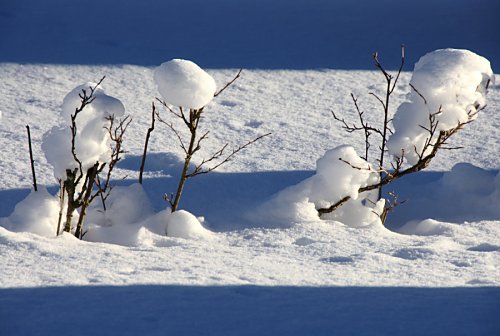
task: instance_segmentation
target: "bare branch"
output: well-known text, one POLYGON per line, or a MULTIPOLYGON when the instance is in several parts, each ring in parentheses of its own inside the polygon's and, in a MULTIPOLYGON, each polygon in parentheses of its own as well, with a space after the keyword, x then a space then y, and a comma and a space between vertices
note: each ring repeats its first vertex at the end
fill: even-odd
POLYGON ((96 193, 91 196, 89 203, 91 203, 97 196, 101 196, 104 210, 106 210, 105 201, 108 197, 112 188, 110 185, 112 172, 117 163, 121 160, 121 155, 126 153, 122 148, 124 134, 132 121, 132 119, 129 115, 122 119, 121 118, 116 126, 115 123, 115 118, 113 114, 105 119, 109 121, 109 126, 104 127, 107 131, 112 144, 110 144, 111 150, 110 160, 107 165, 108 167, 106 177, 102 185, 99 175, 104 169, 107 163, 103 163, 97 166, 97 170, 95 180, 98 190, 96 193))
MULTIPOLYGON (((431 135, 419 155, 419 160, 413 165, 401 171, 403 158, 402 157, 398 159, 396 164, 394 164, 395 168, 390 174, 386 174, 378 183, 365 187, 359 188, 358 192, 360 193, 376 189, 388 184, 406 175, 420 171, 428 167, 428 166, 444 143, 454 134, 464 127, 464 123, 459 123, 457 126, 447 131, 440 131, 434 143, 431 142, 431 135), (428 149, 432 150, 426 155, 428 149)), ((326 213, 329 213, 337 209, 350 199, 350 197, 346 196, 329 207, 317 209, 320 216, 326 213)), ((431 133, 435 131, 437 123, 435 120, 430 128, 431 133)), ((430 118, 432 119, 432 114, 430 118)))
POLYGON ((369 163, 367 167, 361 167, 353 165, 353 164, 346 160, 342 158, 339 158, 339 160, 345 163, 351 167, 352 168, 358 170, 376 172, 370 167, 369 163))
MULTIPOLYGON (((155 99, 172 114, 177 117, 184 120, 186 123, 187 121, 184 114, 182 112, 182 108, 180 108, 180 114, 179 112, 175 112, 166 102, 156 97, 155 99)), ((158 116, 158 113, 157 114, 158 116)))
POLYGON ((147 154, 147 150, 149 142, 150 137, 155 128, 155 116, 156 108, 154 102, 152 102, 151 122, 151 126, 147 130, 145 142, 142 159, 139 172, 139 182, 142 186, 143 176, 143 172, 145 167, 145 163, 147 154))
POLYGON ((243 69, 240 69, 234 78, 224 86, 224 87, 214 94, 214 97, 216 97, 224 91, 236 81, 240 76, 243 69))
POLYGON ((427 101, 425 97, 420 93, 412 83, 409 83, 409 85, 421 98, 424 102, 425 105, 427 105, 427 101))
POLYGON ((386 109, 386 106, 383 100, 376 94, 372 92, 369 92, 369 94, 376 98, 381 104, 384 110, 386 109))
POLYGON ((399 79, 401 73, 404 66, 405 60, 405 48, 403 43, 401 46, 401 61, 400 66, 398 70, 396 78, 394 80, 393 85, 389 92, 389 94, 392 94, 395 89, 397 83, 399 79))
POLYGON ((235 149, 225 158, 220 162, 213 166, 209 168, 205 169, 202 168, 203 165, 219 158, 222 156, 227 146, 227 144, 223 146, 220 150, 215 153, 208 159, 204 159, 200 164, 195 167, 194 171, 186 176, 188 178, 203 174, 205 174, 215 170, 224 164, 228 162, 238 153, 250 145, 254 143, 267 136, 271 135, 271 133, 267 133, 258 137, 235 149))

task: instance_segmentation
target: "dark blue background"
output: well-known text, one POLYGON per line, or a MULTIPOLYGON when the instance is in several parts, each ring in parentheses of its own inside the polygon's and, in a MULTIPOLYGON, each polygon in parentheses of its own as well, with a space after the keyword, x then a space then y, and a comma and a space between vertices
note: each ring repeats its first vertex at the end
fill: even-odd
POLYGON ((56 0, 0 0, 0 62, 67 64, 120 64, 155 65, 172 58, 189 58, 206 68, 225 68, 232 67, 278 69, 300 69, 323 68, 348 69, 373 69, 371 53, 379 50, 383 63, 389 68, 398 68, 401 42, 406 44, 408 71, 423 53, 446 47, 469 49, 489 59, 494 67, 500 63, 500 0, 379 0, 375 1, 327 0, 138 0, 94 0, 78 1, 56 0))

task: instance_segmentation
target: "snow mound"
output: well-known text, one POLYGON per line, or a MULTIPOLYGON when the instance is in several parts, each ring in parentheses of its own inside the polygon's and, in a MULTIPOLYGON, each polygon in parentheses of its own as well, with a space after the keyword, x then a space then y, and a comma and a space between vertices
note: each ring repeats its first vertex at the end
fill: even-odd
MULTIPOLYGON (((144 227, 144 223, 153 215, 153 208, 145 191, 140 183, 135 183, 128 186, 118 186, 113 188, 110 195, 106 200, 106 210, 104 210, 100 199, 96 199, 87 211, 86 222, 90 224, 84 239, 88 241, 110 243, 126 246, 134 246, 144 244, 144 237, 149 236, 153 234, 149 227, 144 227)), ((157 230, 153 233, 163 234, 157 230)))
MULTIPOLYGON (((446 49, 440 49, 424 55, 416 64, 410 83, 414 87, 408 96, 408 101, 400 105, 395 114, 393 123, 395 132, 388 140, 388 149, 393 156, 400 157, 404 152, 404 156, 410 164, 415 164, 418 160, 430 135, 426 129, 430 128, 429 116, 434 114, 437 122, 437 131, 434 135, 434 140, 440 132, 452 129, 461 124, 475 118, 477 112, 486 105, 486 93, 488 86, 494 82, 494 75, 488 60, 468 50, 446 49)), ((433 150, 431 145, 423 155, 429 154, 433 150)))
POLYGON ((425 220, 421 221, 418 220, 409 222, 397 230, 398 234, 399 233, 410 235, 430 236, 437 235, 448 235, 452 232, 450 224, 440 222, 436 220, 430 219, 425 220))
POLYGON ((97 162, 107 162, 109 158, 109 137, 105 128, 109 123, 106 118, 113 116, 117 118, 124 116, 125 109, 121 101, 113 97, 106 95, 103 89, 95 83, 88 83, 78 86, 66 95, 62 103, 61 115, 64 121, 63 125, 54 127, 43 136, 42 149, 48 162, 53 166, 55 177, 66 180, 66 169, 73 169, 80 167, 72 155, 71 140, 72 132, 70 128, 71 124, 71 117, 80 106, 81 102, 80 94, 85 90, 86 94, 90 95, 90 88, 96 87, 93 96, 93 101, 82 109, 76 117, 75 152, 82 164, 82 168, 85 172, 97 162))
POLYGON ((443 175, 442 182, 443 188, 454 193, 464 193, 471 198, 479 195, 484 196, 494 191, 495 185, 492 180, 493 179, 491 173, 487 171, 474 166, 469 163, 458 163, 452 167, 451 171, 447 172, 443 175))
POLYGON ((353 147, 346 145, 342 145, 326 152, 317 162, 316 174, 313 178, 310 194, 310 200, 315 203, 317 208, 324 207, 328 207, 346 196, 350 197, 354 200, 358 198, 358 192, 359 188, 374 184, 379 181, 379 175, 373 171, 372 166, 362 158, 357 155, 353 147))
POLYGON ((55 237, 56 235, 59 212, 59 203, 57 198, 53 196, 43 187, 39 187, 38 191, 33 191, 23 200, 16 204, 13 212, 9 217, 0 219, 0 225, 13 232, 28 232, 47 237, 55 237))
POLYGON ((166 219, 166 227, 165 231, 167 236, 188 239, 211 238, 212 233, 203 227, 199 220, 192 214, 184 210, 178 210, 168 215, 166 219))
POLYGON ((255 212, 249 213, 247 217, 254 221, 266 221, 270 223, 279 223, 283 226, 290 226, 286 223, 295 222, 314 221, 319 219, 317 209, 331 206, 348 195, 352 199, 342 206, 342 211, 337 210, 325 219, 338 220, 349 226, 357 227, 371 224, 380 220, 376 213, 381 213, 381 203, 373 204, 367 200, 371 197, 370 193, 364 193, 363 197, 359 197, 358 190, 363 187, 377 183, 380 176, 374 171, 369 163, 357 155, 353 147, 342 145, 326 152, 317 162, 316 174, 296 185, 284 189, 258 208, 255 212))
POLYGON ((193 109, 200 109, 209 103, 213 98, 216 91, 216 83, 212 76, 211 76, 192 61, 180 59, 174 59, 160 65, 154 72, 154 79, 157 85, 158 90, 167 103, 173 105, 193 109))
POLYGON ((106 211, 104 211, 102 203, 100 199, 96 199, 88 210, 86 222, 97 224, 101 226, 128 225, 142 221, 153 213, 153 209, 148 197, 142 185, 137 182, 128 186, 118 186, 113 188, 109 196, 106 200, 106 211))

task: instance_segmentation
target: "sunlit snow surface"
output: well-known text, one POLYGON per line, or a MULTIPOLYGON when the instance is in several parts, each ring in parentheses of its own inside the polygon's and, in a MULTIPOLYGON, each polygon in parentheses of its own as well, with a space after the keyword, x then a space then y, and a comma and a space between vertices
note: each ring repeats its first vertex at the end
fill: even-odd
MULTIPOLYGON (((500 134, 500 92, 498 87, 490 87, 487 107, 477 118, 453 139, 453 145, 464 149, 441 152, 428 170, 390 187, 408 201, 395 210, 390 226, 399 233, 377 226, 350 228, 338 222, 314 220, 290 223, 288 227, 277 227, 269 222, 252 220, 255 209, 279 191, 312 176, 317 160, 328 150, 343 144, 352 144, 360 154, 365 149, 362 134, 346 134, 331 116, 331 109, 353 122, 358 119, 350 97, 352 91, 370 122, 375 123, 382 113, 379 104, 368 92, 383 93, 383 77, 375 71, 271 71, 245 70, 237 82, 208 105, 200 127, 211 132, 196 161, 208 156, 226 143, 233 147, 267 132, 274 134, 247 149, 217 172, 188 181, 181 208, 204 218, 203 225, 215 233, 210 238, 188 239, 166 237, 140 227, 125 237, 115 236, 119 245, 79 241, 70 235, 48 238, 29 233, 13 233, 0 226, 0 284, 1 316, 22 316, 6 306, 23 307, 29 296, 41 301, 39 306, 58 310, 62 301, 45 300, 44 287, 74 285, 86 291, 96 285, 129 286, 125 294, 140 301, 149 296, 171 300, 171 305, 156 301, 156 306, 172 312, 183 302, 190 305, 193 313, 202 315, 202 308, 194 309, 196 299, 211 303, 218 298, 218 311, 232 317, 230 303, 248 307, 259 321, 266 321, 268 328, 262 330, 256 325, 241 329, 227 319, 228 331, 252 334, 273 330, 289 334, 330 334, 320 327, 332 327, 341 318, 330 320, 322 313, 308 317, 319 329, 301 324, 297 329, 277 328, 286 324, 282 321, 299 317, 279 305, 305 305, 326 311, 351 302, 344 315, 354 326, 357 314, 365 304, 381 310, 370 316, 375 317, 406 300, 413 300, 416 305, 401 311, 409 312, 433 303, 444 308, 449 301, 464 307, 458 314, 468 321, 463 330, 487 335, 499 330, 492 317, 497 315, 500 278, 500 188, 498 181, 500 134), (437 295, 398 288, 386 294, 380 286, 413 287, 461 287, 457 292, 442 290, 437 295), (275 324, 259 315, 260 306, 274 307, 280 324, 275 324), (347 288, 339 294, 329 286, 359 286, 373 288, 373 292, 347 288), (308 295, 316 296, 318 305, 307 304, 308 295), (381 301, 394 303, 389 306, 378 306, 381 301), (474 287, 490 287, 477 293, 474 287), (466 316, 468 303, 474 312, 466 316), (32 287, 24 292, 13 287, 32 287), (246 301, 249 296, 256 297, 250 304, 246 301), (452 169, 456 163, 466 163, 452 169)), ((57 124, 63 97, 78 84, 108 76, 102 84, 108 94, 121 100, 133 120, 125 140, 127 154, 115 176, 119 185, 129 185, 137 180, 145 133, 151 121, 151 103, 158 94, 153 79, 153 68, 136 66, 73 66, 0 64, 0 83, 0 146, 2 150, 0 165, 0 217, 10 216, 16 203, 28 196, 31 180, 25 125, 31 126, 38 182, 55 194, 57 184, 41 150, 42 134, 57 124)), ((157 213, 166 208, 162 194, 175 190, 182 152, 174 135, 159 123, 151 138, 144 187, 157 213)), ((404 73, 395 93, 393 108, 398 107, 408 90, 409 73, 404 73)), ((232 79, 238 69, 208 70, 219 86, 232 79)), ((166 320, 179 332, 196 329, 187 322, 183 330, 177 329, 188 317, 179 317, 176 325, 169 317, 152 314, 153 318, 166 320)), ((415 321, 427 318, 418 309, 417 319, 404 315, 418 331, 431 331, 415 321)), ((199 325, 214 328, 214 333, 225 334, 208 320, 200 319, 199 325)), ((454 314, 444 315, 434 314, 430 321, 442 322, 454 314)), ((117 298, 106 303, 99 299, 101 309, 112 308, 117 298)), ((50 335, 48 320, 39 320, 43 332, 50 335)), ((162 330, 155 322, 144 325, 157 333, 162 330)), ((105 295, 114 295, 113 287, 99 287, 105 295)), ((439 325, 444 330, 455 330, 461 320, 452 325, 439 325)), ((91 309, 88 316, 107 316, 91 309)), ((370 323, 355 330, 370 331, 370 323)), ((62 297, 73 297, 73 292, 61 293, 62 297)), ((92 301, 84 301, 78 310, 92 301)))
MULTIPOLYGON (((349 94, 354 91, 367 117, 374 124, 381 112, 377 101, 367 94, 383 90, 383 78, 376 71, 244 71, 240 80, 207 106, 201 127, 211 133, 196 161, 209 155, 227 142, 233 147, 266 132, 274 133, 245 151, 217 172, 190 180, 180 207, 205 218, 204 225, 218 235, 216 241, 192 242, 165 237, 137 227, 126 240, 114 239, 110 241, 147 249, 162 255, 173 269, 178 262, 184 268, 154 277, 155 273, 123 278, 123 283, 295 284, 418 285, 443 286, 477 284, 498 284, 500 273, 498 261, 500 213, 495 205, 500 199, 500 184, 495 177, 500 166, 498 147, 500 139, 498 110, 500 93, 495 86, 490 89, 488 107, 454 139, 453 146, 465 146, 462 150, 442 151, 429 170, 391 188, 400 193, 407 202, 396 209, 389 224, 397 228, 411 221, 432 218, 442 222, 432 229, 417 228, 410 233, 432 232, 436 235, 418 237, 398 234, 382 228, 352 229, 331 221, 290 222, 286 229, 261 216, 257 222, 253 212, 273 194, 312 175, 317 160, 328 150, 342 144, 351 144, 362 153, 364 142, 361 134, 347 135, 329 114, 331 109, 353 121, 357 118, 349 94), (189 267, 180 253, 188 253, 190 262, 215 263, 207 268, 189 267), (466 166, 445 172, 458 162, 470 163, 484 169, 466 166), (234 262, 242 263, 242 268, 221 266, 234 262), (475 251, 486 245, 493 247, 484 253, 475 251)), ((40 148, 42 134, 58 123, 62 99, 76 84, 107 76, 102 85, 109 94, 119 98, 133 119, 125 140, 127 154, 115 176, 120 185, 136 182, 146 130, 150 123, 151 102, 157 94, 152 76, 152 68, 139 67, 55 66, 5 64, 0 66, 3 94, 0 102, 3 115, 0 128, 2 153, 0 185, 2 202, 0 216, 8 217, 15 205, 26 196, 31 184, 25 129, 26 124, 31 125, 38 181, 55 194, 56 182, 40 148)), ((15 260, 25 253, 11 255, 14 259, 2 258, 4 274, 13 273, 0 279, 4 286, 52 285, 93 283, 114 284, 115 270, 97 267, 91 272, 79 267, 70 270, 80 275, 69 276, 61 259, 65 254, 65 244, 94 245, 69 240, 35 238, 40 244, 61 245, 61 255, 54 259, 34 259, 30 271, 44 274, 44 266, 54 281, 43 282, 32 276, 22 277, 15 260), (91 280, 87 277, 100 269, 105 273, 91 280), (57 269, 51 266, 55 259, 59 260, 57 269)), ((167 207, 161 196, 175 190, 182 152, 174 136, 167 127, 158 124, 150 143, 144 187, 157 213, 167 207)), ((409 76, 405 73, 396 91, 394 106, 398 105, 407 93, 409 76)), ((231 80, 236 70, 208 70, 220 84, 231 80)), ((121 253, 135 255, 134 248, 103 245, 121 253)), ((13 235, 3 232, 7 241, 25 239, 26 234, 13 235)), ((89 270, 96 265, 96 258, 86 258, 89 270)), ((138 268, 146 262, 142 260, 134 263, 138 268)), ((117 260, 107 257, 115 266, 117 260)))

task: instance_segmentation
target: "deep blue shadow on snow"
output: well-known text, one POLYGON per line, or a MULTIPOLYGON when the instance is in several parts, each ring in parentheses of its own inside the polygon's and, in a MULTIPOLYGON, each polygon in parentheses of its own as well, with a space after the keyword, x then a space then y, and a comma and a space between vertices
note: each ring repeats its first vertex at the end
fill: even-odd
MULTIPOLYGON (((294 170, 296 171, 270 171, 234 173, 216 171, 187 180, 179 208, 184 209, 198 216, 204 216, 206 220, 205 225, 214 231, 228 231, 254 227, 271 227, 277 223, 258 223, 249 221, 247 215, 278 192, 288 187, 296 184, 313 175, 315 171, 294 170)), ((442 185, 443 172, 422 171, 397 180, 384 188, 384 198, 391 199, 387 192, 395 191, 401 201, 406 201, 388 215, 386 226, 391 229, 396 229, 411 220, 423 220, 428 218, 451 223, 462 223, 466 221, 498 220, 498 213, 487 204, 481 207, 482 201, 472 206, 470 202, 474 195, 469 192, 458 192, 442 185)), ((162 196, 176 191, 180 172, 183 164, 179 157, 170 153, 148 153, 144 172, 159 176, 145 178, 143 184, 155 211, 160 211, 168 205, 162 196)), ((0 190, 0 199, 6 200, 0 203, 0 217, 8 217, 12 212, 16 204, 25 198, 30 191, 26 189, 13 189, 9 190, 0 190)), ((113 181, 113 185, 125 186, 137 182, 138 172, 142 157, 135 155, 129 155, 119 162, 119 167, 128 171, 130 179, 113 181)), ((483 171, 493 179, 499 173, 495 171, 483 171)), ((58 186, 48 186, 49 192, 56 194, 58 186)), ((484 198, 488 194, 487 190, 476 196, 484 198)))
MULTIPOLYGON (((297 171, 269 171, 242 173, 215 172, 205 175, 201 175, 187 181, 179 207, 196 215, 205 217, 207 227, 214 231, 229 231, 255 227, 272 227, 273 223, 266 223, 264 218, 260 223, 249 221, 247 215, 253 211, 261 204, 283 189, 296 184, 313 175, 314 171, 295 170, 297 171)), ((473 206, 469 203, 472 196, 468 193, 458 193, 442 186, 443 172, 423 171, 405 177, 385 187, 386 199, 388 191, 395 191, 401 201, 407 201, 390 213, 386 224, 389 229, 396 229, 411 220, 421 220, 429 218, 451 223, 462 223, 466 221, 498 220, 498 214, 487 206, 481 207, 481 202, 473 206)), ((160 175, 156 177, 145 178, 143 184, 155 211, 160 211, 168 205, 162 198, 165 193, 175 192, 182 163, 177 156, 167 153, 150 153, 147 158, 145 171, 160 175)), ((6 201, 0 203, 0 217, 8 217, 12 212, 16 204, 26 197, 30 191, 26 189, 14 189, 10 190, 0 190, 0 199, 6 201)), ((130 179, 113 181, 113 185, 127 185, 136 182, 141 156, 128 155, 119 163, 120 167, 129 171, 130 179)), ((57 186, 49 186, 49 191, 54 195, 57 191, 57 186)), ((484 171, 494 178, 499 171, 484 171)), ((488 193, 483 193, 477 197, 485 197, 488 193)))
MULTIPOLYGON (((274 194, 288 186, 293 185, 312 175, 313 171, 270 171, 268 172, 236 173, 225 173, 215 172, 205 175, 201 175, 187 181, 180 204, 180 209, 184 209, 198 216, 204 216, 207 221, 205 224, 214 231, 224 231, 241 229, 258 225, 260 223, 251 223, 245 219, 245 215, 274 194)), ((169 194, 176 191, 178 182, 178 176, 182 168, 180 161, 166 153, 150 153, 147 158, 146 171, 154 171, 162 175, 161 177, 145 178, 143 182, 144 188, 156 212, 165 209, 168 204, 163 198, 164 194, 169 194)), ((30 189, 13 189, 9 190, 0 190, 0 198, 6 201, 0 203, 0 218, 9 216, 13 211, 17 203, 23 200, 29 193, 30 189)), ((120 167, 130 169, 129 175, 133 178, 138 175, 137 171, 140 164, 140 156, 129 156, 119 163, 120 167)), ((137 179, 113 180, 112 185, 129 185, 138 181, 137 179)), ((52 195, 57 193, 58 186, 49 186, 48 190, 52 195)), ((267 222, 261 224, 267 226, 267 222)), ((116 188, 114 192, 118 192, 116 188)))
POLYGON ((500 64, 500 46, 498 42, 500 2, 496 0, 381 0, 377 1, 325 0, 178 0, 144 0, 140 1, 100 0, 75 1, 55 0, 2 0, 0 7, 0 62, 66 64, 133 64, 153 66, 172 58, 189 58, 206 68, 229 68, 234 67, 276 69, 334 68, 339 69, 373 69, 372 52, 379 51, 383 63, 389 68, 397 68, 400 60, 400 43, 406 44, 408 70, 424 54, 435 49, 452 47, 469 49, 486 57, 494 64, 500 64))
POLYGON ((269 287, 247 286, 178 286, 136 285, 119 287, 109 286, 55 287, 0 289, 0 329, 3 335, 289 335, 478 335, 500 335, 500 305, 500 287, 454 288, 354 287, 269 287))

